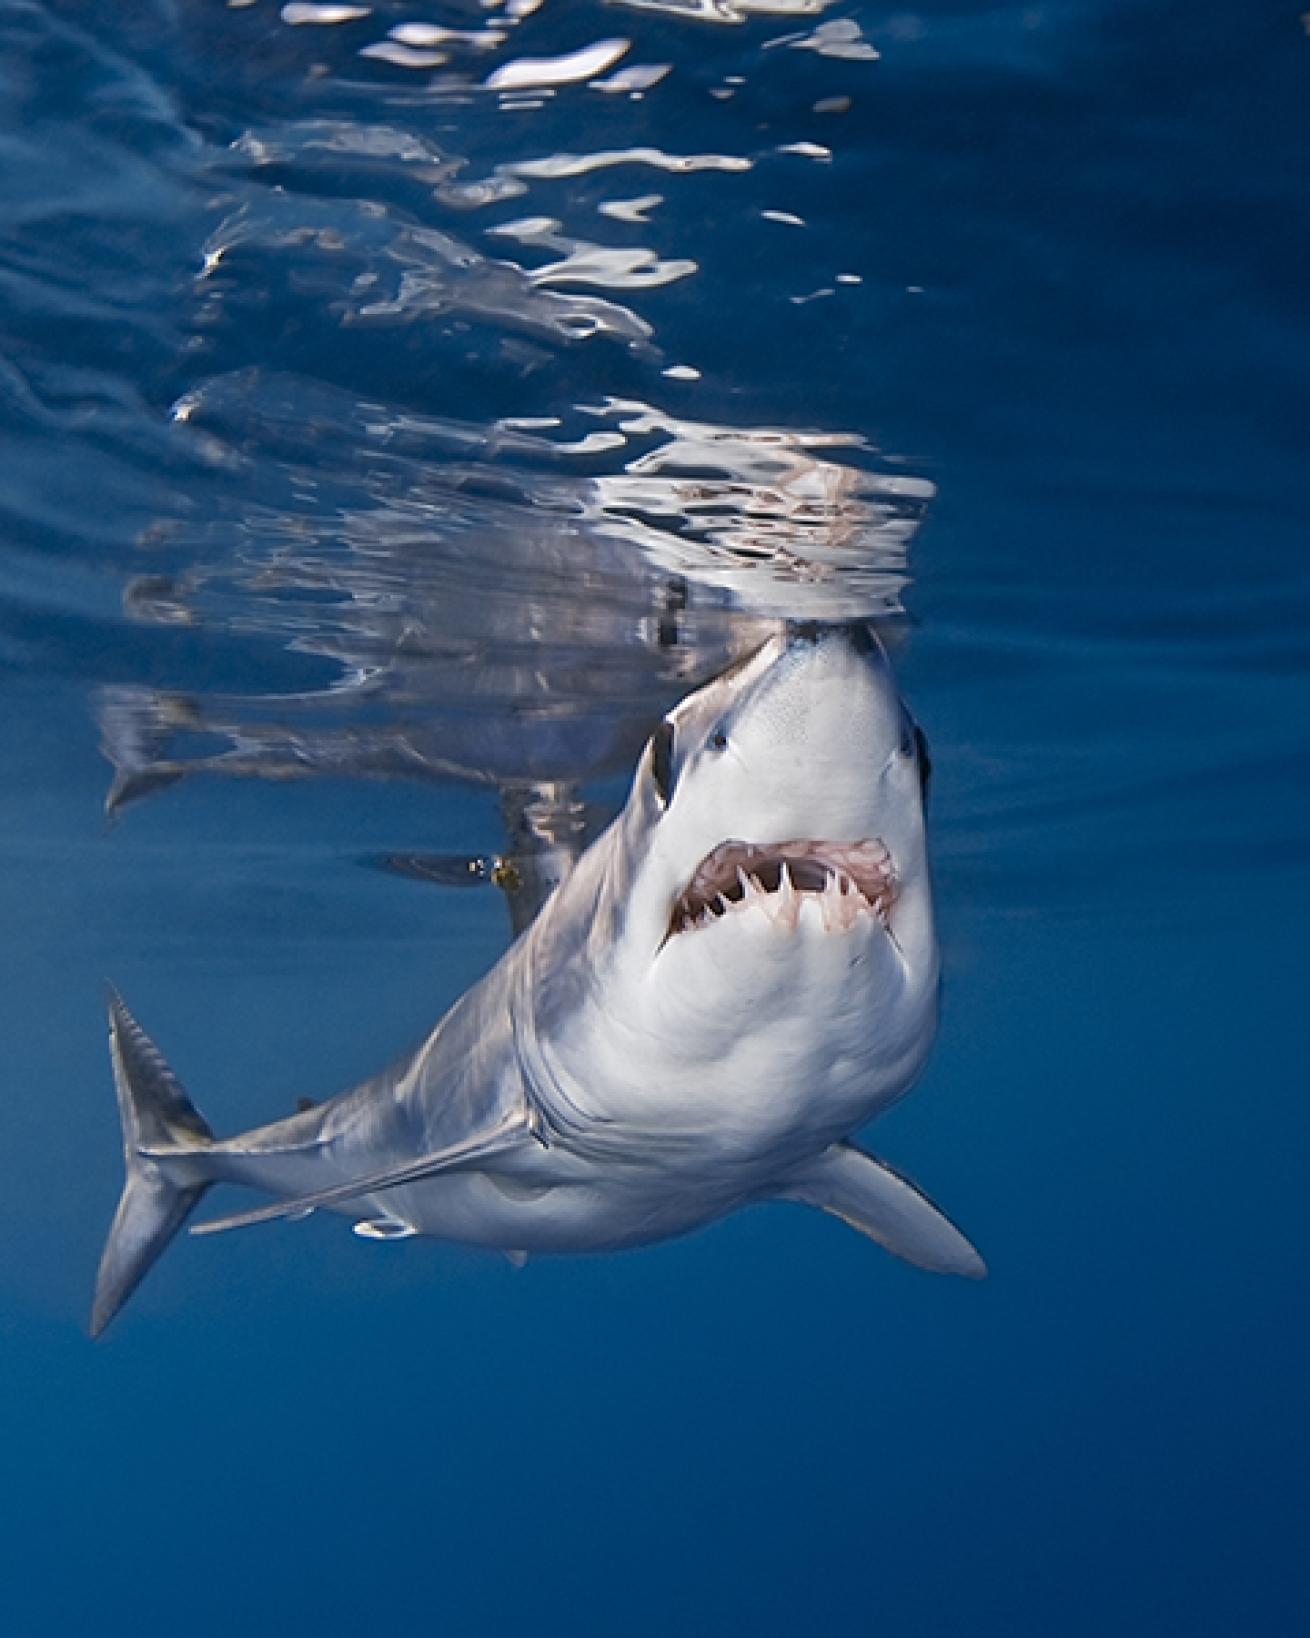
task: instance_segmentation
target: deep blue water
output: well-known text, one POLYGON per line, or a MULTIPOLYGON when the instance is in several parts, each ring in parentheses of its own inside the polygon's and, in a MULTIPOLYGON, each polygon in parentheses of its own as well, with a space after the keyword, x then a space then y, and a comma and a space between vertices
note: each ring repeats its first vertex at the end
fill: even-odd
POLYGON ((1307 1600, 1307 914, 1310 910, 1310 572, 1307 544, 1310 39, 1294 5, 1162 0, 745 7, 381 3, 354 20, 293 22, 272 3, 10 4, 0 7, 0 904, 6 1071, 0 1101, 0 1621, 6 1634, 547 1633, 1225 1634, 1298 1630, 1307 1600), (613 804, 650 718, 780 615, 883 617, 936 763, 931 817, 946 972, 941 1039, 926 1078, 874 1139, 970 1230, 993 1270, 980 1287, 923 1276, 815 1213, 769 1206, 640 1254, 529 1264, 429 1244, 365 1245, 334 1219, 175 1245, 101 1345, 84 1336, 91 1279, 121 1176, 100 986, 112 977, 218 1125, 231 1131, 352 1083, 414 1041, 507 943, 501 898, 376 869, 388 853, 494 853, 506 788, 613 804), (620 38, 630 49, 592 77, 669 64, 647 89, 504 91, 508 66, 620 38))

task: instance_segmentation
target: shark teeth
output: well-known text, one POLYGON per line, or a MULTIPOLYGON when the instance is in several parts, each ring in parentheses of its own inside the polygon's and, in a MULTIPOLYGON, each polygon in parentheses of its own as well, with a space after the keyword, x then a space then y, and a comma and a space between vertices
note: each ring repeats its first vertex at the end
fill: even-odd
POLYGON ((862 915, 871 915, 886 928, 895 899, 896 881, 890 852, 877 838, 850 843, 830 843, 803 839, 775 844, 755 844, 734 840, 721 844, 705 858, 674 905, 670 921, 670 934, 706 927, 728 915, 753 906, 763 909, 776 926, 795 930, 804 902, 816 903, 826 932, 851 930, 862 915))

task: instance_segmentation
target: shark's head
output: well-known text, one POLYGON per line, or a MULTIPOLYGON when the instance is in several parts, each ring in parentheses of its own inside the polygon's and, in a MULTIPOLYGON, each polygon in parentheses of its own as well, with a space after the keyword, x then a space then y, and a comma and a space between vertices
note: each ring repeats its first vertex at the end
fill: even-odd
POLYGON ((630 800, 614 831, 593 942, 604 1010, 631 1043, 621 1051, 665 1053, 669 1085, 684 1071, 688 1099, 697 1079, 732 1060, 738 1079, 794 1084, 799 1099, 823 1076, 844 1078, 851 1098, 863 1084, 873 1108, 906 1088, 921 1063, 934 1029, 937 958, 925 848, 924 801, 928 770, 925 740, 901 701, 886 654, 864 626, 791 627, 679 705, 657 728, 642 755, 630 800))
POLYGON ((636 867, 628 887, 629 939, 672 967, 694 948, 725 953, 737 932, 784 935, 809 929, 839 938, 854 933, 891 946, 905 963, 934 957, 925 850, 924 803, 929 771, 926 740, 902 703, 883 647, 865 626, 802 627, 774 638, 744 662, 682 702, 658 727, 645 748, 626 817, 636 867))

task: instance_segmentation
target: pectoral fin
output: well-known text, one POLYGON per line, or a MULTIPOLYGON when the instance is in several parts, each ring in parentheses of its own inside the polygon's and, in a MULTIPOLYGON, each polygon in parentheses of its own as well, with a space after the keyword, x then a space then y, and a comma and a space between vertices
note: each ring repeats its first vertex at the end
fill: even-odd
POLYGON ((926 1270, 978 1279, 985 1277, 986 1264, 970 1242, 921 1191, 883 1162, 846 1142, 832 1146, 814 1161, 789 1176, 780 1196, 812 1205, 837 1216, 896 1255, 926 1270))
POLYGON ((256 1224, 306 1214, 315 1209, 367 1196, 480 1162, 532 1138, 532 1131, 527 1111, 516 1111, 488 1130, 472 1138, 398 1166, 337 1184, 312 1193, 192 1226, 192 1234, 207 1235, 256 1224))

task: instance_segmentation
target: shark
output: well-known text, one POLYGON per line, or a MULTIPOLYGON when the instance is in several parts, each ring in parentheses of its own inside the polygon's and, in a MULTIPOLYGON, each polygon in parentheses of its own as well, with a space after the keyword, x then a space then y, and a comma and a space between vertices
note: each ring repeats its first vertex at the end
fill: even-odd
POLYGON ((925 822, 929 753, 874 629, 862 622, 788 625, 662 717, 641 753, 626 806, 581 857, 497 964, 458 999, 414 1053, 348 1091, 238 1136, 219 1140, 155 1045, 115 992, 109 995, 110 1052, 123 1132, 126 1179, 100 1265, 90 1321, 93 1336, 106 1328, 211 1186, 228 1183, 256 1191, 262 1203, 191 1227, 199 1236, 324 1211, 343 1215, 368 1239, 426 1236, 502 1251, 516 1262, 540 1254, 620 1250, 688 1233, 758 1201, 789 1200, 834 1215, 899 1257, 930 1271, 980 1279, 986 1266, 970 1240, 904 1175, 856 1142, 854 1135, 911 1089, 926 1063, 937 1027, 939 967, 925 822))

